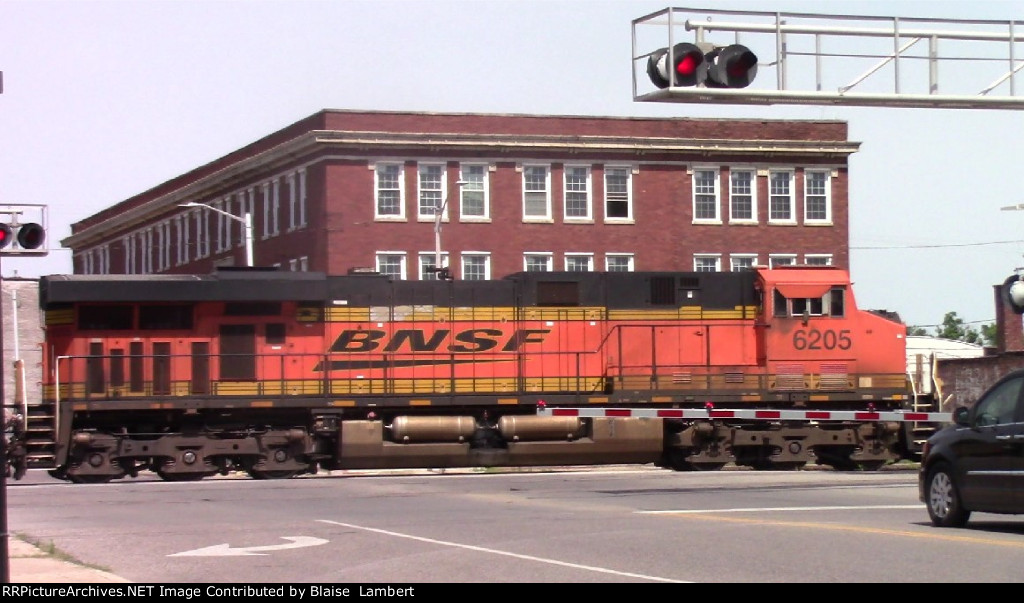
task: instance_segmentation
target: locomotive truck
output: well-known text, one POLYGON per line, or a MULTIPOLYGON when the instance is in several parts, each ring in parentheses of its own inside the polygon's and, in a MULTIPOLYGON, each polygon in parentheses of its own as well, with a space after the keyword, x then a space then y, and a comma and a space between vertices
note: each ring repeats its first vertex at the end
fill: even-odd
POLYGON ((40 278, 40 306, 45 318, 42 396, 47 421, 29 416, 19 444, 31 454, 34 446, 52 446, 53 476, 76 483, 104 482, 149 471, 170 482, 241 471, 256 479, 281 479, 322 470, 630 464, 651 464, 677 470, 714 470, 731 463, 757 469, 796 469, 812 461, 842 470, 869 469, 916 455, 924 438, 949 418, 929 398, 915 395, 907 376, 904 326, 895 317, 858 309, 848 272, 841 268, 800 266, 728 272, 522 272, 498 280, 397 280, 376 273, 336 275, 251 268, 221 269, 210 275, 53 275, 40 278))

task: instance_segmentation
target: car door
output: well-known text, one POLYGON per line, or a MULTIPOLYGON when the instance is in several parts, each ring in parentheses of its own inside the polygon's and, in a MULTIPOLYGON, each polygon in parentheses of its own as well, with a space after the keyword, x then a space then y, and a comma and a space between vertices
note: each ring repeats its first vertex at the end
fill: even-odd
MULTIPOLYGON (((1022 385, 1018 398, 1016 417, 1015 423, 1009 426, 1008 433, 1001 435, 1011 451, 1010 464, 1010 478, 1014 492, 1015 512, 1024 514, 1024 385, 1022 385)), ((1024 376, 1020 379, 1024 383, 1024 376)))
POLYGON ((1020 506, 1018 500, 1024 480, 1020 472, 1024 467, 1024 443, 1020 413, 1021 397, 1024 393, 1024 372, 1002 380, 987 391, 973 408, 969 427, 954 446, 961 478, 961 494, 966 508, 977 511, 1000 512, 1015 512, 1020 506))

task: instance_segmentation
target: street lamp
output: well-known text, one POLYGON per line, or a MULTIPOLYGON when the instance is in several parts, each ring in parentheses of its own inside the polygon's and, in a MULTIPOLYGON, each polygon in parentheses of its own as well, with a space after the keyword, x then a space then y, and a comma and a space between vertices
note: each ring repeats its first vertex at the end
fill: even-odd
MULTIPOLYGON (((444 211, 450 199, 450 190, 440 205, 435 207, 434 233, 435 235, 435 263, 434 270, 437 274, 439 280, 447 280, 451 277, 448 267, 441 267, 441 222, 444 211)), ((468 183, 467 181, 459 180, 455 183, 460 191, 462 186, 468 183)))
POLYGON ((244 217, 240 217, 231 213, 204 203, 194 202, 179 203, 179 207, 202 207, 218 213, 243 224, 244 228, 244 238, 246 258, 246 266, 251 267, 254 265, 253 249, 253 230, 251 213, 247 210, 244 213, 244 217))

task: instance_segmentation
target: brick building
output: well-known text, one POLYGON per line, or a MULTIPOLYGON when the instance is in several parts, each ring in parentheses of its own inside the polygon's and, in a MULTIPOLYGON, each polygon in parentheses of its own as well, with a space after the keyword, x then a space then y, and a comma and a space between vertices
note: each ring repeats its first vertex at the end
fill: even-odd
POLYGON ((491 114, 454 114, 323 110, 218 159, 77 222, 61 244, 72 249, 75 273, 207 273, 216 266, 246 264, 245 216, 251 217, 253 265, 342 274, 354 268, 371 268, 407 279, 436 278, 437 240, 454 279, 497 278, 522 270, 733 270, 756 264, 804 263, 849 266, 848 158, 860 145, 847 139, 847 123, 838 121, 599 117, 491 114), (435 238, 435 213, 441 208, 440 235, 435 238))

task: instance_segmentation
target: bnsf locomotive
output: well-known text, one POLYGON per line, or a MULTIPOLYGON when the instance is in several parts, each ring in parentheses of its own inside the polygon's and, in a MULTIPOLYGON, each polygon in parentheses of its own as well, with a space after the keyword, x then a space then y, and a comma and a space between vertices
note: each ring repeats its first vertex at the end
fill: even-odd
POLYGON ((285 478, 322 469, 531 466, 574 464, 653 463, 680 470, 720 468, 728 462, 758 468, 795 468, 813 460, 839 468, 874 467, 907 455, 912 446, 909 425, 936 415, 914 411, 906 374, 905 325, 879 314, 858 310, 847 271, 829 267, 791 267, 737 272, 527 272, 492 281, 403 281, 376 274, 331 275, 250 269, 221 270, 212 275, 118 276, 47 276, 40 279, 40 303, 45 315, 43 402, 55 408, 55 476, 74 482, 102 482, 151 470, 165 480, 190 480, 240 470, 255 478, 285 478))

